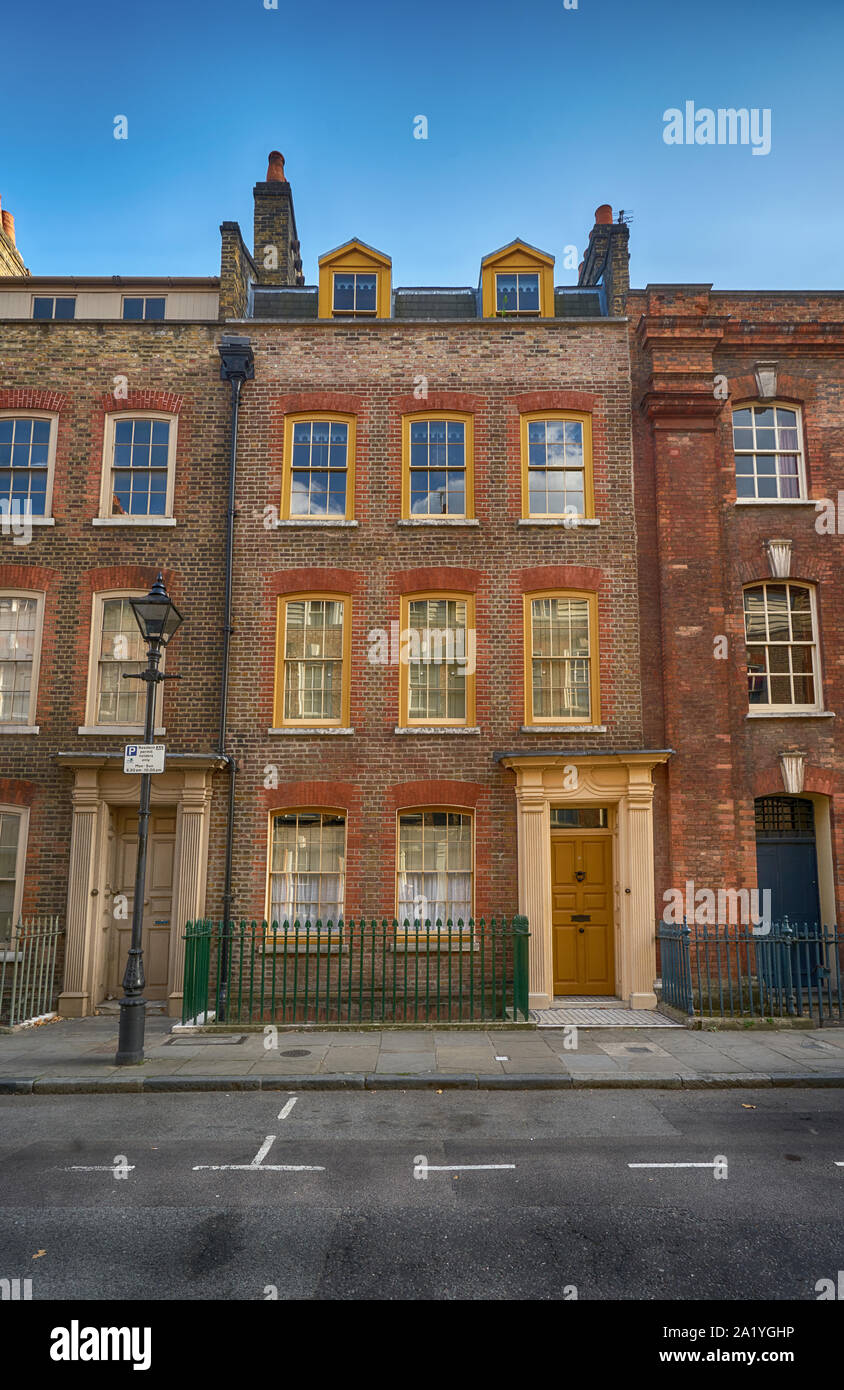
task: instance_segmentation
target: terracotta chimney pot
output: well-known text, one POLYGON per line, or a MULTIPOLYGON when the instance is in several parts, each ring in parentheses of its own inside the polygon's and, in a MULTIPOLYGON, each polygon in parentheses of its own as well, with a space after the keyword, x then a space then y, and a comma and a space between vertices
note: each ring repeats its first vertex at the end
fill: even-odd
POLYGON ((595 224, 611 224, 613 220, 612 208, 609 204, 604 204, 597 208, 595 214, 595 224))
POLYGON ((269 155, 269 161, 266 182, 287 182, 284 170, 284 156, 278 151, 271 151, 269 155))
POLYGON ((2 224, 3 230, 13 245, 16 245, 15 230, 15 224, 13 214, 3 209, 0 215, 2 218, 2 224))

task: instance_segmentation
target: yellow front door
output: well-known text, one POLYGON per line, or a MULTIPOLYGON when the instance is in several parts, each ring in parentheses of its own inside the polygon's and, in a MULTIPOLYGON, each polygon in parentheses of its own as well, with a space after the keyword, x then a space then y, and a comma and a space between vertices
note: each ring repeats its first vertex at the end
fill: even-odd
POLYGON ((615 994, 612 879, 612 838, 610 834, 551 830, 553 975, 554 995, 611 995, 615 994))
MULTIPOLYGON (((176 811, 169 809, 152 809, 150 816, 142 939, 145 980, 144 996, 151 1000, 167 998, 170 948, 176 811)), ((138 813, 133 808, 115 812, 111 881, 107 888, 111 926, 108 960, 108 996, 122 996, 122 979, 130 943, 137 853, 138 813), (115 902, 120 904, 118 916, 115 910, 115 902)))

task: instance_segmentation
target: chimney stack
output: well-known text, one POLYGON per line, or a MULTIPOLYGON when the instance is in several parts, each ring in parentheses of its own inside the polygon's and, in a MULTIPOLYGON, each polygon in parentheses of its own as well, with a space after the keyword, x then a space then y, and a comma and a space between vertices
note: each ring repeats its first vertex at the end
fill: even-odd
POLYGON ((266 179, 254 185, 254 259, 260 285, 275 286, 294 286, 304 284, 299 242, 297 236, 291 188, 284 171, 284 156, 274 149, 269 155, 266 179))
POLYGON ((16 244, 14 216, 5 209, 0 209, 0 277, 7 276, 26 276, 28 273, 16 244))
POLYGON ((596 209, 595 220, 584 259, 579 268, 578 283, 579 287, 589 287, 603 284, 606 293, 607 311, 610 316, 623 316, 625 312, 626 296, 629 289, 629 227, 622 221, 613 222, 612 206, 605 204, 596 209))

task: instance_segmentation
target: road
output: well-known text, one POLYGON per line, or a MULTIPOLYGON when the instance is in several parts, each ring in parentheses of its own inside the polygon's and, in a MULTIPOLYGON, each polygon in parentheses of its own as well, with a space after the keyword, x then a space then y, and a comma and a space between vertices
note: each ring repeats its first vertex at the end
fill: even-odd
POLYGON ((31 1277, 33 1299, 501 1299, 600 1300, 816 1300, 815 1284, 844 1266, 840 1216, 844 1163, 844 1097, 839 1090, 705 1092, 447 1093, 340 1093, 242 1094, 0 1098, 0 1277, 31 1277), (649 1163, 705 1164, 709 1167, 633 1168, 649 1163), (114 1163, 130 1166, 126 1177, 114 1176, 114 1163), (726 1157, 726 1177, 712 1165, 726 1157))

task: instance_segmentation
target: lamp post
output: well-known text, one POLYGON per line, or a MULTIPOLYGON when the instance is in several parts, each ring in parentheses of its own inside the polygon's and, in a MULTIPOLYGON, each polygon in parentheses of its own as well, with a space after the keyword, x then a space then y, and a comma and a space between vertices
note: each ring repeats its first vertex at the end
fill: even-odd
MULTIPOLYGON (((145 1008, 142 934, 151 785, 151 773, 141 773, 138 831, 138 850, 134 893, 131 940, 123 982, 124 996, 120 1002, 119 1035, 116 1063, 120 1065, 139 1063, 144 1059, 145 1008)), ((155 697, 158 684, 169 677, 159 670, 162 651, 183 621, 182 616, 170 600, 160 573, 146 598, 130 600, 134 615, 147 649, 147 668, 139 673, 124 673, 123 679, 140 679, 146 683, 145 743, 150 744, 154 737, 155 697)))

